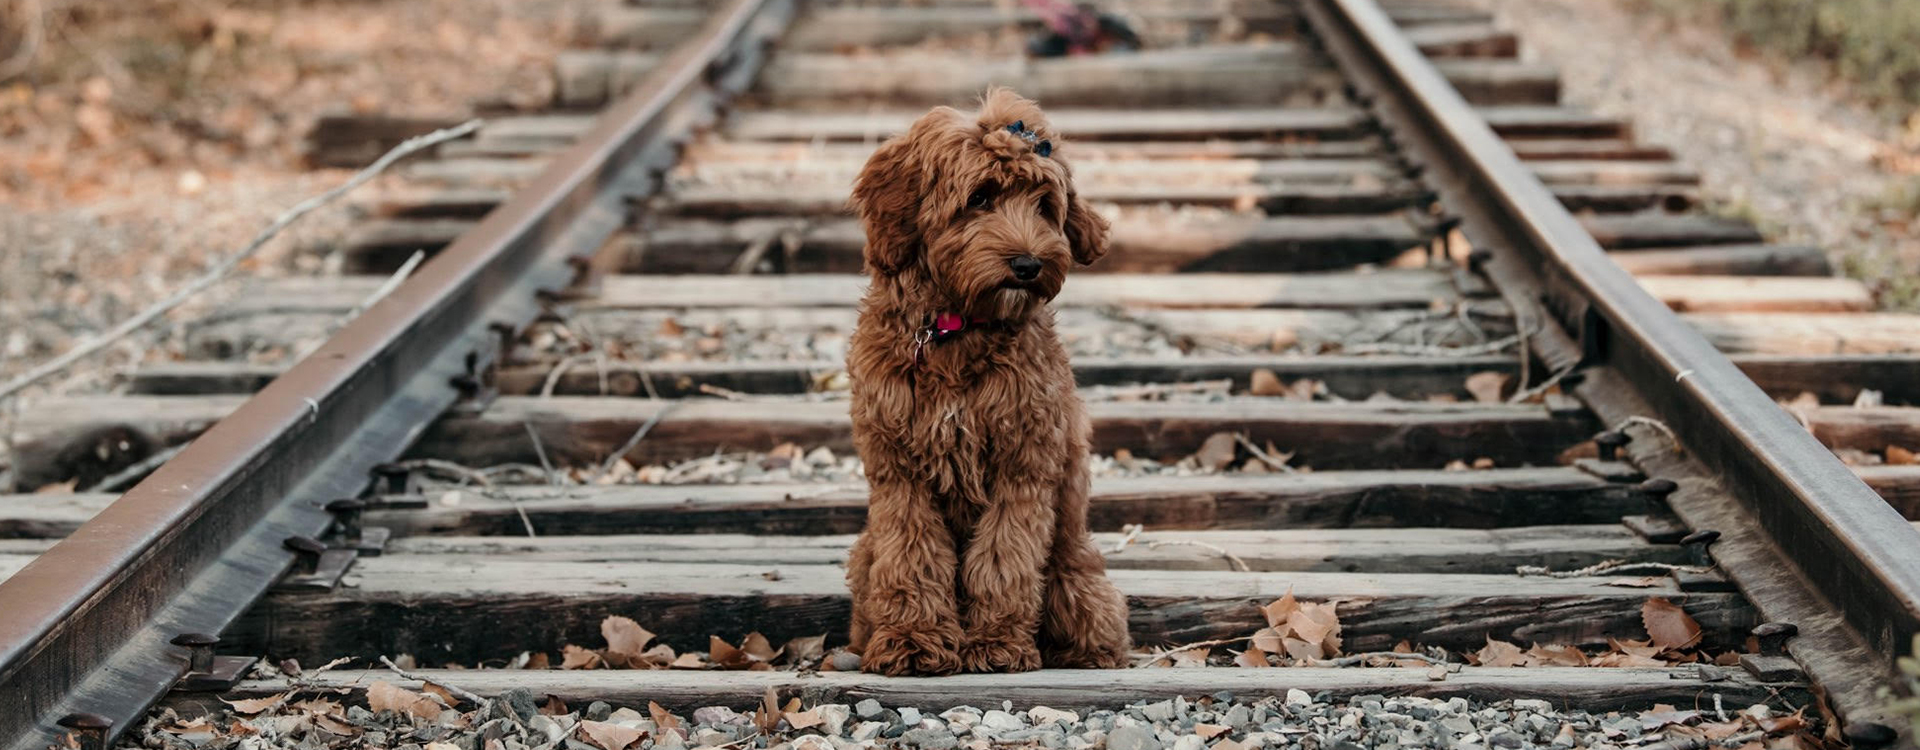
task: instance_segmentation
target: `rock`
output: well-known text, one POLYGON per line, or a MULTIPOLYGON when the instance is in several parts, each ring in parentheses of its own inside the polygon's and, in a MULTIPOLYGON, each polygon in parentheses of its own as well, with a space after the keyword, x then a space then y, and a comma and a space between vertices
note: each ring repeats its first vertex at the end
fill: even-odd
POLYGON ((604 722, 609 718, 612 712, 611 706, 607 703, 603 701, 594 701, 586 707, 583 713, 583 718, 588 720, 604 722))
POLYGON ((1470 719, 1462 716, 1448 716, 1438 722, 1440 726, 1456 735, 1464 735, 1474 732, 1475 728, 1470 719))
POLYGON ((866 699, 855 704, 854 711, 858 716, 864 719, 871 719, 879 715, 883 709, 882 703, 874 699, 866 699))
POLYGON ((980 715, 977 709, 969 707, 956 707, 940 714, 940 718, 946 721, 948 725, 948 729, 957 734, 965 732, 980 723, 980 715))
POLYGON ((942 729, 931 729, 922 727, 908 731, 901 736, 901 740, 908 745, 926 750, 951 750, 960 744, 952 732, 942 729))
POLYGON ((732 742, 734 738, 731 733, 711 728, 703 728, 695 731, 693 737, 694 741, 701 747, 715 747, 732 742))
POLYGON ((1252 711, 1244 705, 1235 705, 1226 711, 1221 721, 1224 725, 1237 729, 1244 728, 1252 719, 1252 711))
POLYGON ((845 672, 859 672, 861 664, 859 655, 843 650, 839 650, 830 655, 831 663, 836 671, 845 672))
POLYGON ((1118 727, 1107 734, 1107 750, 1162 750, 1163 745, 1153 734, 1146 730, 1136 727, 1118 727))
POLYGON ((530 731, 544 736, 547 743, 558 743, 566 737, 569 732, 550 717, 536 714, 527 721, 527 725, 530 731))
POLYGON ((886 727, 886 723, 875 721, 868 721, 858 724, 849 737, 857 742, 871 740, 877 738, 886 727))
POLYGON ((1488 739, 1492 745, 1502 748, 1519 748, 1523 746, 1524 742, 1520 736, 1512 732, 1503 732, 1492 736, 1488 739))
POLYGON ((1146 719, 1156 722, 1163 722, 1171 720, 1175 714, 1173 704, 1170 700, 1145 705, 1141 710, 1146 719))
POLYGON ((1204 750, 1206 746, 1204 740, 1196 735, 1189 734, 1180 737, 1173 743, 1172 750, 1204 750))
POLYGON ((833 452, 825 446, 821 446, 806 454, 804 460, 809 464, 815 467, 831 467, 837 462, 833 452))
POLYGON ((1314 705, 1314 701, 1305 691, 1295 688, 1287 691, 1285 700, 1286 704, 1293 706, 1309 707, 1314 705))
POLYGON ((1027 712, 1032 723, 1037 726, 1041 726, 1052 723, 1058 723, 1068 726, 1080 723, 1079 717, 1075 712, 1059 710, 1043 706, 1037 706, 1027 712))
POLYGON ((795 739, 792 744, 792 750, 838 750, 828 738, 820 735, 804 735, 795 739))
POLYGON ((912 707, 901 707, 898 712, 897 719, 900 723, 912 726, 920 725, 923 720, 923 717, 919 709, 912 707))
POLYGON ((980 726, 994 732, 1008 731, 1025 728, 1025 722, 1007 711, 995 709, 987 712, 980 718, 980 726))
POLYGON ((818 706, 814 709, 822 719, 824 733, 830 736, 837 736, 842 735, 851 713, 850 707, 842 704, 824 704, 818 706))
POLYGON ((1513 707, 1518 710, 1531 711, 1537 713, 1547 713, 1552 711, 1553 707, 1549 701, 1533 699, 1519 699, 1512 702, 1513 707))
POLYGON ((710 706, 695 709, 690 716, 696 725, 714 725, 729 724, 744 720, 742 716, 730 708, 723 706, 710 706))

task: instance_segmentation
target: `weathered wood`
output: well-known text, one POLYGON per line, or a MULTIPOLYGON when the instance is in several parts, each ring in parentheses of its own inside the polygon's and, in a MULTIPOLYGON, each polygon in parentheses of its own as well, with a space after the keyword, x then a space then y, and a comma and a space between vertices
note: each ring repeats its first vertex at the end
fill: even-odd
MULTIPOLYGON (((1258 444, 1271 439, 1299 465, 1323 469, 1362 468, 1433 468, 1451 461, 1490 457, 1500 466, 1552 464, 1562 450, 1588 437, 1594 426, 1582 415, 1557 416, 1538 406, 1406 403, 1327 404, 1250 399, 1203 403, 1098 402, 1087 405, 1094 425, 1093 450, 1108 453, 1124 448, 1139 456, 1172 459, 1192 454, 1208 436, 1221 431, 1244 432, 1258 444)), ((704 456, 716 450, 766 450, 786 441, 844 452, 853 449, 845 403, 668 401, 574 397, 535 398, 502 397, 480 416, 444 418, 425 430, 409 455, 447 459, 480 466, 540 460, 528 432, 536 431, 550 460, 570 464, 603 459, 664 408, 673 407, 625 458, 636 465, 704 456)))
POLYGON ((59 539, 68 536, 83 523, 118 498, 118 494, 98 493, 78 493, 74 494, 48 494, 0 495, 0 539, 59 539))
MULTIPOLYGON (((1349 107, 1213 110, 1155 109, 1124 112, 1062 108, 1049 109, 1049 122, 1070 141, 1193 140, 1239 137, 1246 138, 1283 137, 1331 140, 1356 138, 1366 133, 1368 119, 1362 111, 1349 107)), ((900 110, 896 111, 845 113, 804 113, 781 111, 754 111, 739 113, 730 118, 726 131, 731 138, 748 140, 813 141, 859 141, 873 143, 902 131, 924 111, 900 110)))
MULTIPOLYGON (((908 45, 945 37, 974 35, 1012 28, 1039 29, 1042 21, 1035 12, 1019 6, 966 5, 922 7, 821 7, 802 15, 781 39, 783 49, 798 51, 828 51, 852 48, 908 45)), ((1291 32, 1298 16, 1284 4, 1265 4, 1252 8, 1181 4, 1104 5, 1122 11, 1143 24, 1138 30, 1150 48, 1187 43, 1193 33, 1213 34, 1226 17, 1232 16, 1247 30, 1274 34, 1291 32)), ((1434 6, 1388 6, 1392 18, 1415 27, 1440 26, 1449 33, 1414 33, 1411 40, 1430 55, 1497 54, 1514 49, 1512 35, 1494 30, 1489 14, 1482 11, 1434 6)), ((691 34, 708 9, 613 6, 599 12, 587 34, 601 46, 664 50, 691 34)))
MULTIPOLYGON (((638 708, 652 702, 682 713, 720 704, 745 711, 756 707, 767 690, 783 696, 806 696, 810 704, 852 704, 871 698, 891 707, 916 707, 932 713, 960 704, 980 704, 983 696, 1012 702, 1016 711, 1038 706, 1117 709, 1136 702, 1164 700, 1176 694, 1194 699, 1224 691, 1246 700, 1284 696, 1293 689, 1344 701, 1363 695, 1412 696, 1435 698, 1468 697, 1477 700, 1547 700, 1564 709, 1589 711, 1644 710, 1661 703, 1691 707, 1703 694, 1720 694, 1728 706, 1786 701, 1805 706, 1812 698, 1803 686, 1759 683, 1736 670, 1731 678, 1706 684, 1689 668, 1544 669, 1466 667, 1440 681, 1428 679, 1425 668, 1043 670, 1029 673, 892 678, 856 673, 633 671, 417 670, 420 678, 461 687, 489 698, 514 689, 530 690, 536 696, 553 695, 573 707, 597 701, 638 708)), ((285 680, 244 681, 226 694, 174 692, 161 703, 185 716, 228 711, 232 707, 217 700, 277 696, 296 686, 285 680)), ((383 670, 342 669, 301 678, 298 687, 338 694, 340 700, 363 705, 368 685, 385 681, 418 691, 424 687, 383 670)))
POLYGON ((1636 279, 1644 289, 1678 312, 1717 312, 1740 311, 1765 312, 1855 312, 1874 309, 1873 293, 1858 280, 1837 277, 1723 276, 1686 275, 1682 276, 1638 275, 1636 279))
POLYGON ((359 223, 337 246, 345 258, 344 269, 349 273, 381 273, 396 269, 417 251, 433 253, 449 244, 477 224, 475 220, 438 218, 379 220, 359 223))
POLYGON ((1878 465, 1854 467, 1854 471, 1895 509, 1908 519, 1920 521, 1920 465, 1878 465))
MULTIPOLYGON (((1088 521, 1096 531, 1115 531, 1135 523, 1154 529, 1311 529, 1445 527, 1478 529, 1562 523, 1605 524, 1647 509, 1648 498, 1631 485, 1612 483, 1571 467, 1475 470, 1331 471, 1289 474, 1103 478, 1093 480, 1088 521)), ((765 533, 807 535, 856 533, 865 521, 865 487, 799 483, 782 485, 602 486, 568 488, 558 493, 547 487, 505 488, 500 496, 461 492, 457 504, 430 497, 426 508, 370 512, 366 521, 412 535, 524 535, 523 512, 541 535, 642 533, 649 534, 765 533)))
MULTIPOLYGON (((1172 203, 1239 209, 1257 208, 1272 215, 1382 213, 1421 205, 1431 194, 1416 185, 1397 180, 1392 183, 1373 186, 1298 183, 1222 185, 1194 184, 1122 184, 1095 182, 1082 186, 1078 192, 1090 201, 1128 205, 1172 203)), ((835 216, 849 213, 845 186, 784 186, 770 185, 684 185, 658 201, 658 211, 673 215, 710 219, 728 219, 761 216, 835 216)), ((1628 210, 1641 210, 1652 204, 1628 199, 1628 210)))
POLYGON ((554 63, 554 103, 561 107, 600 107, 628 92, 642 81, 659 62, 659 55, 610 50, 567 50, 556 55, 554 63))
MULTIPOLYGON (((1073 141, 1061 146, 1063 155, 1078 161, 1076 169, 1104 160, 1141 159, 1329 159, 1382 156, 1383 152, 1376 139, 1336 141, 1073 141)), ((721 161, 778 162, 827 161, 859 161, 871 153, 871 146, 852 142, 782 142, 711 139, 688 148, 688 159, 703 165, 721 161)), ((1508 144, 1525 160, 1671 160, 1672 153, 1663 147, 1639 145, 1627 140, 1599 138, 1559 139, 1508 139, 1508 144)))
POLYGON ((1831 448, 1859 450, 1878 453, 1890 446, 1898 446, 1909 450, 1920 451, 1920 407, 1889 406, 1867 407, 1847 406, 1794 411, 1805 415, 1804 420, 1815 436, 1831 448))
POLYGON ((1646 213, 1617 215, 1592 215, 1579 217, 1583 226, 1603 248, 1615 250, 1629 250, 1635 248, 1727 244, 1751 244, 1765 241, 1756 227, 1744 220, 1699 214, 1646 213))
MULTIPOLYGON (((1317 274, 1186 274, 1175 276, 1120 274, 1091 275, 1071 281, 1053 303, 1059 307, 1092 307, 1118 305, 1143 308, 1298 308, 1357 309, 1411 307, 1427 308, 1437 300, 1450 302, 1463 296, 1489 297, 1493 291, 1476 277, 1435 269, 1415 268, 1317 274)), ((868 285, 864 275, 736 275, 658 276, 621 274, 601 278, 597 296, 579 301, 576 310, 736 307, 849 307, 858 303, 868 285)), ((378 276, 293 277, 252 282, 222 313, 237 316, 282 312, 348 312, 385 282, 378 276)))
POLYGON ((1796 245, 1735 245, 1642 249, 1611 254, 1611 258, 1625 270, 1637 274, 1760 276, 1831 276, 1833 272, 1825 253, 1815 247, 1796 245))
MULTIPOLYGON (((390 555, 357 561, 358 585, 325 593, 271 594, 229 630, 226 643, 238 652, 262 652, 315 664, 336 656, 405 653, 441 663, 471 664, 531 650, 552 651, 567 643, 598 643, 599 621, 612 613, 633 617, 677 649, 705 648, 709 634, 733 638, 758 630, 774 642, 825 633, 829 643, 843 642, 849 608, 843 570, 835 566, 781 565, 527 562, 490 556, 390 555)), ((1703 646, 1720 649, 1742 642, 1758 616, 1736 593, 1680 594, 1670 582, 1639 590, 1608 586, 1605 579, 1524 578, 1512 575, 1284 573, 1115 570, 1109 575, 1130 600, 1132 633, 1140 644, 1177 643, 1246 636, 1266 624, 1258 606, 1290 592, 1302 600, 1337 602, 1345 648, 1354 651, 1387 650, 1400 640, 1455 649, 1479 649, 1487 638, 1589 645, 1643 634, 1640 609, 1650 595, 1679 599, 1703 629, 1703 646)))
POLYGON ((1920 315, 1899 313, 1697 313, 1684 317, 1713 344, 1725 351, 1784 355, 1884 354, 1920 352, 1920 315))
POLYGON ((1600 160, 1661 161, 1672 160, 1674 156, 1670 149, 1662 146, 1638 143, 1626 137, 1614 138, 1595 136, 1561 138, 1509 137, 1506 142, 1522 160, 1600 160))
MULTIPOLYGON (((1326 184, 1382 189, 1402 181, 1401 170, 1383 156, 1328 158, 1145 158, 1116 153, 1075 163, 1076 187, 1083 193, 1124 189, 1238 186, 1271 183, 1279 187, 1326 184)), ((833 157, 794 157, 755 161, 728 158, 706 161, 696 157, 678 169, 686 178, 678 189, 755 189, 790 188, 839 191, 840 203, 872 149, 835 149, 833 157)), ((1616 160, 1532 160, 1527 166, 1545 182, 1553 185, 1599 187, 1628 185, 1682 187, 1697 182, 1697 176, 1666 163, 1616 160)), ((1078 146, 1099 144, 1067 144, 1059 149, 1063 159, 1076 159, 1078 146)))
MULTIPOLYGON (((1240 531, 1144 531, 1115 552, 1124 535, 1111 532, 1094 535, 1110 569, 1233 571, 1236 559, 1252 572, 1303 572, 1510 574, 1523 565, 1570 571, 1609 560, 1690 564, 1687 549, 1678 545, 1652 545, 1622 525, 1615 524, 1467 530, 1434 528, 1240 531)), ((692 535, 616 535, 520 537, 504 536, 423 536, 394 540, 384 554, 492 556, 527 562, 716 563, 771 566, 800 565, 844 565, 853 535, 779 536, 739 533, 692 535)))
POLYGON ((1787 355, 1756 354, 1736 357, 1735 361, 1758 385, 1777 398, 1792 398, 1803 392, 1812 392, 1825 404, 1852 404, 1863 389, 1877 390, 1888 405, 1920 406, 1920 357, 1911 354, 1787 355))
POLYGON ((305 138, 302 148, 305 161, 313 167, 359 168, 364 166, 406 139, 459 124, 465 118, 457 116, 427 117, 405 117, 377 114, 326 114, 317 119, 305 138))
POLYGON ((408 182, 463 187, 514 187, 529 180, 545 167, 546 159, 540 157, 510 156, 471 156, 420 161, 409 164, 397 170, 408 182))
POLYGON ((189 441, 237 406, 245 397, 231 396, 172 397, 136 396, 43 397, 20 411, 14 425, 13 467, 15 489, 30 490, 65 480, 76 480, 78 486, 88 486, 167 447, 189 441))
POLYGON ((1477 111, 1496 133, 1504 138, 1526 138, 1549 139, 1587 138, 1629 140, 1633 137, 1630 123, 1623 119, 1592 114, 1576 108, 1533 105, 1480 106, 1477 111))
MULTIPOLYGON (((770 106, 800 108, 842 107, 852 104, 928 106, 966 101, 992 85, 1005 85, 1052 106, 1102 106, 1117 101, 1152 101, 1157 106, 1251 106, 1281 104, 1317 104, 1337 100, 1343 79, 1334 67, 1289 42, 1260 44, 1187 46, 1115 55, 1037 59, 910 53, 880 57, 790 53, 776 58, 758 78, 755 98, 770 106)), ((1559 77, 1551 66, 1503 59, 1442 59, 1434 63, 1469 102, 1481 104, 1552 104, 1559 98, 1559 77)))
POLYGON ((496 186, 433 186, 411 185, 386 189, 353 204, 363 212, 376 217, 410 219, 456 219, 477 220, 510 197, 513 191, 509 188, 496 186))

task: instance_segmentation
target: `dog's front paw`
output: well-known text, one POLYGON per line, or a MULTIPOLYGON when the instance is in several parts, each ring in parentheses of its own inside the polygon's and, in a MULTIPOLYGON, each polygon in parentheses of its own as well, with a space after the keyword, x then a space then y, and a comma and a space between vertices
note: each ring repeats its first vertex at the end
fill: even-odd
POLYGON ((1045 665, 1054 668, 1083 669, 1117 669, 1131 666, 1131 657, 1127 644, 1109 644, 1101 646, 1085 646, 1049 652, 1045 659, 1045 665))
POLYGON ((960 657, 964 670, 971 672, 1025 672, 1039 669, 1042 665, 1041 654, 1033 638, 970 637, 960 649, 960 657))
POLYGON ((951 674, 962 669, 958 648, 960 634, 955 627, 938 627, 927 630, 909 630, 877 629, 869 635, 861 656, 861 669, 867 672, 892 676, 915 675, 942 675, 951 674))

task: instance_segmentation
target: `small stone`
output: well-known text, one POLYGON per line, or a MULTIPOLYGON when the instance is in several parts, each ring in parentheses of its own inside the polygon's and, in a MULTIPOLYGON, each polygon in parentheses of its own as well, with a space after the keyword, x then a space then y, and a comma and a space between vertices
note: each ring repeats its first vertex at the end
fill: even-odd
POLYGON ((1015 730, 1025 728, 1025 722, 1007 711, 997 709, 986 712, 980 720, 980 726, 994 732, 1015 730))
POLYGON ((1514 709, 1543 713, 1550 712, 1553 708, 1551 703, 1545 700, 1531 699, 1519 699, 1512 702, 1514 709))
POLYGON ((694 732, 693 738, 700 747, 715 747, 727 744, 733 741, 732 733, 710 728, 703 728, 694 732))
POLYGON ((1163 722, 1171 720, 1174 715, 1173 703, 1169 700, 1145 705, 1141 708, 1141 712, 1145 719, 1155 722, 1163 722))
POLYGON ((859 702, 854 706, 854 710, 857 715, 864 719, 871 719, 880 714, 883 709, 882 703, 874 699, 867 699, 859 702))
POLYGON ((792 746, 793 750, 838 750, 826 737, 819 735, 804 735, 794 740, 792 746))
POLYGON ((959 745, 958 740, 952 732, 941 729, 918 728, 908 731, 901 736, 901 740, 907 744, 926 750, 951 750, 959 745))
POLYGON ((1504 732, 1490 737, 1489 740, 1492 745, 1503 748, 1520 748, 1524 743, 1520 736, 1511 732, 1504 732))
POLYGON ((1458 697, 1454 697, 1447 701, 1446 706, 1450 712, 1458 714, 1464 714, 1470 710, 1470 705, 1464 698, 1458 697))
POLYGON ((1163 745, 1151 732, 1137 727, 1118 727, 1107 734, 1107 750, 1162 750, 1163 745))
POLYGON ((675 750, 685 747, 685 742, 678 731, 664 731, 656 733, 654 740, 654 747, 663 750, 675 750))
POLYGON ((843 650, 837 650, 829 657, 835 670, 842 672, 860 672, 861 663, 859 655, 843 650))
POLYGON ((887 725, 883 722, 873 721, 866 721, 857 725, 850 736, 855 742, 862 742, 874 739, 880 735, 887 725))
POLYGON ((611 706, 607 703, 603 701, 594 701, 586 707, 583 713, 583 718, 588 720, 604 722, 609 718, 612 712, 611 706))
POLYGON ((920 710, 914 707, 902 707, 898 710, 897 719, 900 723, 912 726, 920 725, 923 720, 920 710))
POLYGON ((712 725, 730 724, 742 719, 738 713, 725 706, 710 706, 695 709, 690 716, 696 725, 712 725))
POLYGON ((940 718, 946 721, 950 730, 956 734, 968 731, 980 723, 980 715, 977 710, 970 707, 956 707, 940 714, 940 718))
POLYGON ((1245 727, 1250 722, 1252 712, 1246 705, 1235 705, 1227 710, 1222 721, 1226 725, 1237 729, 1245 727))
POLYGON ((1054 723, 1059 723, 1065 725, 1071 725, 1079 723, 1079 717, 1075 712, 1059 710, 1043 706, 1037 706, 1027 712, 1030 719, 1034 725, 1039 726, 1054 723))
POLYGON ((1204 750, 1206 746, 1204 740, 1196 735, 1188 734, 1178 738, 1173 745, 1172 750, 1204 750))
POLYGON ((1475 728, 1471 720, 1461 716, 1450 716, 1438 721, 1439 725, 1455 735, 1463 735, 1475 732, 1475 728))
POLYGON ((1313 700, 1304 690, 1294 688, 1287 691, 1285 702, 1289 705, 1294 706, 1309 707, 1315 704, 1313 700))
POLYGON ((818 706, 814 709, 821 718, 823 722, 824 733, 830 736, 837 736, 842 734, 851 712, 850 707, 842 704, 824 704, 818 706))

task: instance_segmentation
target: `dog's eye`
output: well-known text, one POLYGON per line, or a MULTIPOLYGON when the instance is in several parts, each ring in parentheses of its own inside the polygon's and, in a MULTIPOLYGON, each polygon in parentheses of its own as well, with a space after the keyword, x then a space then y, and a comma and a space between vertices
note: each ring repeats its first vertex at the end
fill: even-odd
POLYGON ((1038 210, 1042 218, 1050 223, 1059 224, 1059 209, 1056 201, 1051 197, 1043 197, 1039 202, 1038 210))
POLYGON ((996 193, 992 185, 985 185, 975 190, 969 197, 966 204, 968 209, 986 210, 991 208, 996 193))

